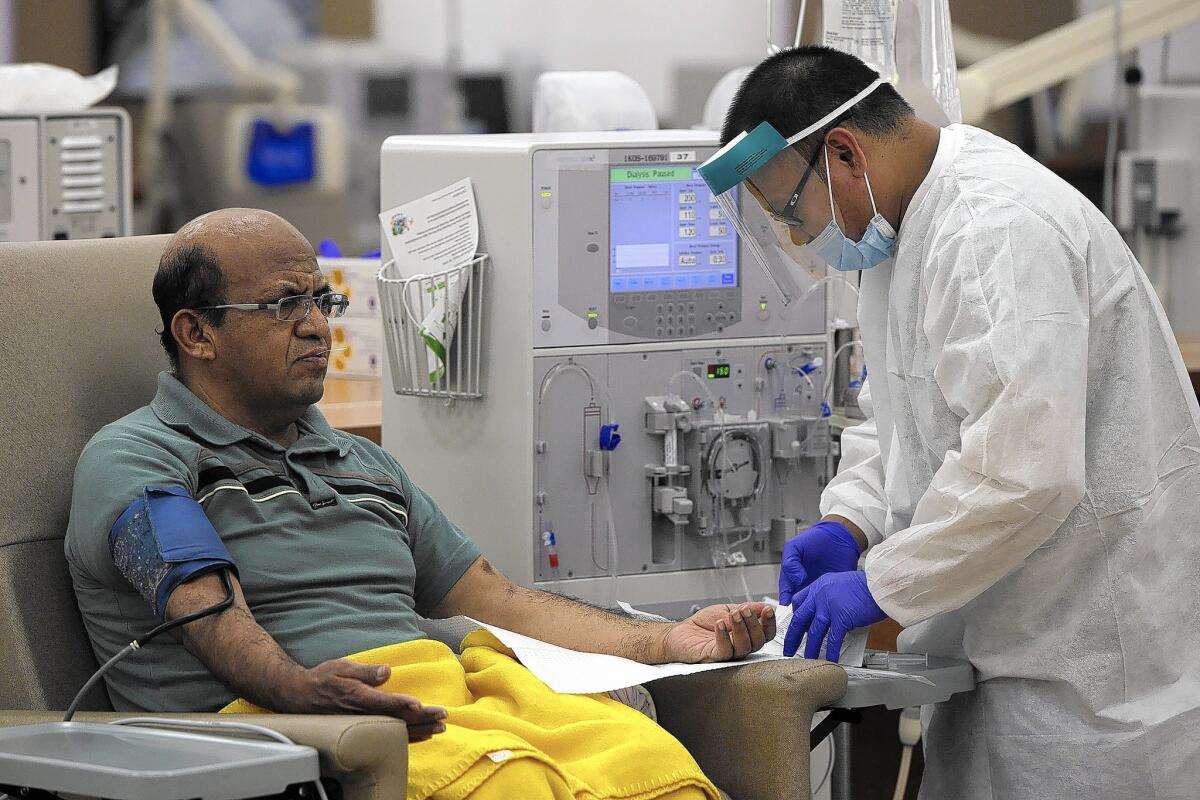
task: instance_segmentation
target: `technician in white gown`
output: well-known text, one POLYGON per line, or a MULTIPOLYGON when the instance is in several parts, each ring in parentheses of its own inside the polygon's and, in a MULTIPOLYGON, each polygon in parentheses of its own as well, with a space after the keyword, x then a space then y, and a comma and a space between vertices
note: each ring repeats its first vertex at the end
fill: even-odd
POLYGON ((788 542, 780 591, 796 608, 789 649, 808 631, 807 655, 836 654, 846 630, 890 616, 906 627, 900 649, 968 659, 978 671, 979 688, 926 711, 924 798, 1200 798, 1200 411, 1162 308, 1134 257, 1110 222, 1079 193, 1010 143, 968 125, 935 128, 917 119, 897 93, 859 60, 837 51, 808 46, 771 56, 748 76, 731 108, 721 140, 729 144, 701 170, 717 199, 785 293, 795 290, 798 265, 862 271, 859 319, 869 380, 860 402, 869 419, 843 433, 840 470, 821 496, 822 523, 788 542))

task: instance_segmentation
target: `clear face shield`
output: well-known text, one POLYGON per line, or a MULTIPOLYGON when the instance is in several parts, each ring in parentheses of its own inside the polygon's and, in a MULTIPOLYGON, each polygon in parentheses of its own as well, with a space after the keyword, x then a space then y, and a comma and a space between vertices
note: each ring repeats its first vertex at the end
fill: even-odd
POLYGON ((699 168, 722 213, 733 225, 755 259, 765 271, 787 305, 800 296, 803 289, 826 275, 828 265, 809 244, 823 232, 833 219, 829 189, 818 167, 823 164, 821 143, 816 143, 808 159, 791 145, 814 134, 836 120, 884 82, 879 79, 822 118, 795 135, 786 139, 766 122, 732 140, 699 168))

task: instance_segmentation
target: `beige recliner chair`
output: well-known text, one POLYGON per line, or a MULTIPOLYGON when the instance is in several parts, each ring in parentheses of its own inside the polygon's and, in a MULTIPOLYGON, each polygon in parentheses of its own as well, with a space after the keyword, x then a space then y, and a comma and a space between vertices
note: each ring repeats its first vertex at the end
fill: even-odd
MULTIPOLYGON (((102 425, 150 401, 158 372, 167 365, 155 333, 159 320, 151 295, 151 280, 167 236, 81 241, 0 244, 0 369, 0 630, 0 727, 55 720, 97 666, 76 607, 63 552, 74 465, 85 443, 102 425)), ((652 683, 660 723, 682 741, 714 782, 739 799, 779 800, 804 796, 809 782, 809 729, 814 711, 845 693, 846 673, 834 665, 797 660, 773 662, 652 683)), ((322 773, 339 781, 347 800, 398 800, 406 795, 407 731, 402 721, 376 716, 274 715, 252 719, 320 751, 322 773)), ((84 703, 77 719, 100 720, 130 716, 113 712, 106 694, 98 687, 84 703)))

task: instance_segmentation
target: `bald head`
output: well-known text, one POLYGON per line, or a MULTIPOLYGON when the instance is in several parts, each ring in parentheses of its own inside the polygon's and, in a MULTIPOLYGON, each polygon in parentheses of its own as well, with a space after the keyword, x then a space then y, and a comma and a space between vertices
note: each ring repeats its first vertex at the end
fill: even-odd
POLYGON ((228 208, 206 213, 188 222, 172 237, 164 253, 164 260, 176 249, 186 246, 198 246, 212 250, 220 261, 221 253, 234 254, 239 249, 254 249, 272 243, 307 243, 302 234, 283 218, 267 210, 244 208, 228 208))

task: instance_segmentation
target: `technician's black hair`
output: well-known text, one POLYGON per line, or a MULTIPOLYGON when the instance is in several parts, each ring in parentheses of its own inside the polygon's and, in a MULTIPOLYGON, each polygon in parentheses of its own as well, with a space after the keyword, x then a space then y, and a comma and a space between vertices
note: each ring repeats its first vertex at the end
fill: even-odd
MULTIPOLYGON (((226 303, 226 279, 216 259, 208 249, 196 244, 190 244, 171 249, 163 255, 153 280, 153 296, 160 313, 163 328, 159 333, 161 343, 171 362, 173 369, 178 373, 180 364, 178 346, 171 333, 171 321, 178 311, 226 303)), ((200 311, 215 327, 223 324, 226 310, 200 311)))
MULTIPOLYGON (((742 83, 728 111, 721 135, 722 146, 744 131, 749 132, 763 122, 769 122, 784 138, 793 135, 824 116, 865 88, 880 76, 855 56, 821 45, 807 45, 784 50, 769 57, 756 66, 742 83)), ((913 109, 891 85, 883 84, 838 119, 828 124, 826 130, 841 124, 878 137, 899 135, 914 117, 913 109)), ((793 145, 807 158, 819 137, 814 136, 793 145)))

